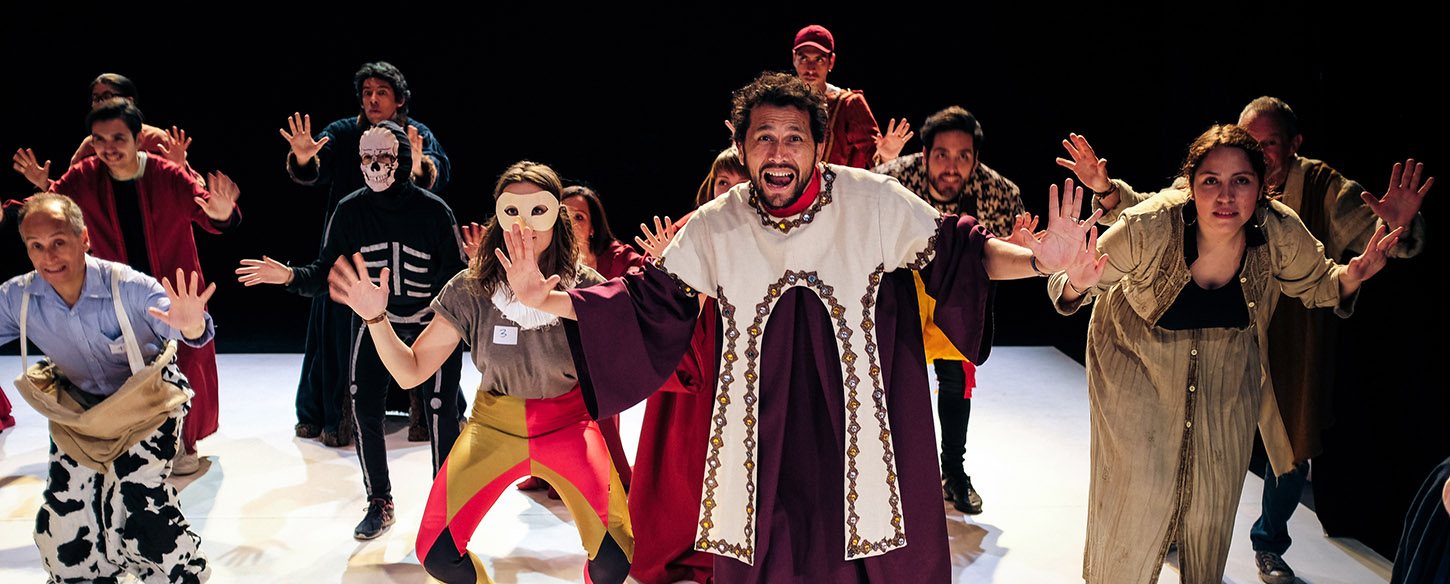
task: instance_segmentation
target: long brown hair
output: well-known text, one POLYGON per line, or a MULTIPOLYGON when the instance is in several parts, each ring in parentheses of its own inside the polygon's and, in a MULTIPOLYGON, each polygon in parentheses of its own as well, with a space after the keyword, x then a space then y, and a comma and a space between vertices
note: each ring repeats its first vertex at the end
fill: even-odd
MULTIPOLYGON (((573 230, 568 214, 568 208, 560 205, 553 229, 550 244, 538 257, 539 270, 546 276, 557 274, 562 278, 558 289, 565 289, 578 279, 578 258, 573 230)), ((502 229, 496 216, 489 219, 485 229, 485 236, 476 258, 470 262, 469 273, 483 295, 492 296, 500 284, 507 286, 506 273, 492 250, 505 248, 502 229)), ((561 198, 562 183, 557 174, 546 165, 525 160, 513 164, 499 176, 493 194, 494 199, 498 198, 509 185, 517 183, 526 183, 534 185, 550 193, 557 198, 561 198)))

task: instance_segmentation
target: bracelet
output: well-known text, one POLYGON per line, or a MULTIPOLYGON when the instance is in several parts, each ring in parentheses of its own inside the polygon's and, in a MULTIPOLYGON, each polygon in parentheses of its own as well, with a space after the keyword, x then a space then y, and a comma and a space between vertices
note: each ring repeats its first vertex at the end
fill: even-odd
POLYGON ((377 316, 369 319, 365 319, 364 321, 366 325, 370 325, 379 323, 385 321, 387 318, 387 311, 385 310, 377 316))
POLYGON ((1086 295, 1086 291, 1081 291, 1076 288, 1069 279, 1065 279, 1066 285, 1076 294, 1081 297, 1086 295))
POLYGON ((1100 198, 1107 196, 1117 191, 1119 187, 1116 183, 1110 181, 1110 187, 1108 190, 1100 192, 1096 191, 1092 191, 1095 197, 1100 198))
POLYGON ((1040 277, 1048 277, 1050 274, 1042 271, 1038 266, 1036 259, 1034 254, 1030 259, 1030 264, 1035 273, 1040 277))

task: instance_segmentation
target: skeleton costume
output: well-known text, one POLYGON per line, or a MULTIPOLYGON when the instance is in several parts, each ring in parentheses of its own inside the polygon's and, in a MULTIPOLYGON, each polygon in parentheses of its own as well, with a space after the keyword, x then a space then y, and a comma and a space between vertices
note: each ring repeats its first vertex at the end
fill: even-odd
MULTIPOLYGON (((394 123, 384 122, 366 132, 360 142, 361 170, 367 186, 340 201, 328 225, 321 254, 311 265, 294 267, 294 277, 287 289, 306 296, 326 294, 328 273, 337 258, 361 252, 374 283, 384 267, 391 271, 388 317, 403 342, 411 344, 433 318, 429 302, 448 279, 465 267, 462 244, 452 211, 443 200, 407 181, 411 162, 406 133, 394 123)), ((348 378, 356 425, 356 446, 369 499, 392 499, 383 432, 384 406, 389 388, 396 385, 378 357, 364 322, 353 314, 348 378)), ((425 409, 432 448, 433 469, 436 473, 457 437, 458 386, 463 354, 459 347, 432 378, 412 390, 426 392, 425 409)))
POLYGON ((579 320, 567 324, 586 403, 595 417, 615 414, 644 398, 673 373, 694 332, 699 292, 717 299, 722 334, 696 547, 717 554, 714 577, 725 582, 827 582, 950 581, 950 569, 932 427, 919 422, 932 416, 911 270, 920 269, 927 291, 937 299, 936 323, 966 355, 980 358, 988 278, 981 260, 988 234, 969 217, 942 216, 893 179, 856 169, 821 163, 796 206, 771 212, 760 206, 747 183, 702 206, 669 245, 654 268, 597 286, 569 291, 579 320))

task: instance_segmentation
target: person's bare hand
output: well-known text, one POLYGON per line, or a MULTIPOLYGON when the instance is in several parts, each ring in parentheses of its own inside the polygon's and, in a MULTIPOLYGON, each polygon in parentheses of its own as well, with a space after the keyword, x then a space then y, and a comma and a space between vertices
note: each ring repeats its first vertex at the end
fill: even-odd
POLYGON ((350 260, 344 256, 339 256, 329 274, 328 281, 330 295, 333 301, 347 305, 357 314, 365 319, 377 317, 386 311, 389 298, 390 269, 385 267, 380 271, 379 284, 374 284, 370 277, 363 255, 359 252, 354 254, 350 260))
POLYGON ((166 140, 159 146, 164 157, 176 164, 184 167, 187 163, 187 153, 192 140, 186 135, 185 131, 175 126, 173 126, 166 136, 166 140))
POLYGON ((890 119, 886 133, 877 133, 874 137, 877 153, 880 157, 882 162, 888 162, 897 158, 907 142, 914 136, 914 132, 910 131, 910 123, 903 118, 898 126, 896 119, 890 119))
POLYGON ((1434 182, 1434 178, 1430 177, 1421 183, 1424 165, 1410 158, 1404 163, 1394 163, 1388 189, 1383 198, 1376 198, 1367 191, 1360 194, 1368 207, 1392 229, 1408 226, 1418 212, 1426 195, 1434 182))
POLYGON ((463 241, 463 249, 470 262, 477 258, 479 251, 484 239, 485 229, 476 222, 471 223, 460 227, 463 241))
POLYGON ((240 260, 241 266, 234 271, 238 276, 238 281, 248 287, 260 284, 270 284, 285 285, 290 283, 294 275, 291 268, 269 257, 264 255, 261 260, 251 259, 244 259, 240 260))
POLYGON ((1374 275, 1384 267, 1387 261, 1387 253, 1395 244, 1404 228, 1397 228, 1391 232, 1387 232, 1387 226, 1381 225, 1372 236, 1363 253, 1349 261, 1340 275, 1341 291, 1351 293, 1362 283, 1374 275))
POLYGON ((1095 234, 1094 224, 1103 211, 1099 208, 1088 220, 1077 220, 1084 199, 1082 187, 1074 187, 1073 179, 1067 179, 1064 184, 1063 195, 1059 202, 1057 185, 1051 185, 1049 192, 1049 212, 1047 229, 1040 242, 1034 237, 1019 237, 1023 244, 1034 252, 1039 268, 1046 272, 1056 271, 1071 263, 1077 255, 1081 254, 1089 231, 1095 234))
POLYGON ((194 201, 200 206, 208 217, 215 221, 221 222, 229 219, 232 215, 240 195, 239 188, 227 175, 218 171, 208 174, 207 183, 210 188, 208 197, 194 197, 194 201))
POLYGON ((660 219, 657 215, 654 219, 654 228, 653 233, 646 224, 641 223, 640 227, 644 237, 635 236, 635 241, 649 256, 657 258, 661 257, 661 253, 673 238, 678 229, 678 225, 674 224, 667 215, 662 224, 660 219))
POLYGON ((49 176, 51 161, 47 160, 43 164, 38 164, 38 160, 30 148, 22 148, 17 150, 12 159, 13 163, 13 169, 42 191, 48 190, 50 182, 49 176))
POLYGON ((1006 242, 1025 247, 1029 247, 1023 238, 1030 238, 1037 242, 1041 242, 1046 235, 1046 231, 1036 231, 1040 217, 1034 217, 1029 213, 1025 212, 1015 216, 1010 235, 1001 239, 1006 242))
POLYGON ((163 276, 161 283, 170 302, 169 310, 163 311, 156 307, 148 307, 148 313, 169 326, 182 332, 184 338, 191 339, 201 338, 205 331, 205 306, 216 290, 216 284, 212 283, 198 294, 199 272, 190 272, 189 284, 182 269, 178 268, 176 272, 177 287, 173 287, 171 281, 163 276))
POLYGON ((331 138, 325 136, 320 140, 313 140, 310 116, 294 113, 288 120, 288 129, 279 129, 280 133, 288 142, 296 159, 298 164, 306 165, 331 138))
POLYGON ((423 163, 424 151, 423 140, 417 128, 411 125, 407 126, 407 132, 411 153, 411 159, 412 163, 411 172, 413 176, 421 175, 423 171, 423 163))
POLYGON ((503 233, 507 252, 495 248, 496 257, 504 268, 509 285, 517 299, 526 306, 537 308, 543 304, 549 294, 562 279, 556 274, 544 279, 539 269, 535 250, 534 231, 526 225, 515 224, 503 233))
POLYGON ((1076 176, 1080 183, 1099 193, 1107 192, 1112 186, 1106 170, 1107 161, 1103 158, 1099 158, 1085 137, 1075 134, 1069 134, 1069 139, 1062 142, 1072 159, 1056 158, 1056 163, 1072 171, 1076 176))

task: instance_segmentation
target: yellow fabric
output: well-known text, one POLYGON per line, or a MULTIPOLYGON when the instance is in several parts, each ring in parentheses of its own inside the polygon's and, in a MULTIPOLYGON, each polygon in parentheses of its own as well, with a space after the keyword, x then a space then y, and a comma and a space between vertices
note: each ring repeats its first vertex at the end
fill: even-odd
POLYGON ((934 311, 936 301, 925 292, 924 283, 918 272, 912 272, 915 283, 918 302, 920 319, 927 363, 939 360, 971 361, 966 358, 934 323, 932 315, 934 311))

